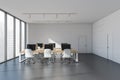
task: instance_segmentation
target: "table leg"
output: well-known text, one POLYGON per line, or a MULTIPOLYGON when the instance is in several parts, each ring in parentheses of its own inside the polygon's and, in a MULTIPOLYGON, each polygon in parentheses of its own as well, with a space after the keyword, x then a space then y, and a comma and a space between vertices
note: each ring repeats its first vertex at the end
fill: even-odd
POLYGON ((22 57, 20 52, 19 55, 19 62, 23 61, 22 60, 22 58, 20 57, 22 57))
POLYGON ((80 61, 78 59, 78 53, 76 53, 75 62, 76 62, 80 61))

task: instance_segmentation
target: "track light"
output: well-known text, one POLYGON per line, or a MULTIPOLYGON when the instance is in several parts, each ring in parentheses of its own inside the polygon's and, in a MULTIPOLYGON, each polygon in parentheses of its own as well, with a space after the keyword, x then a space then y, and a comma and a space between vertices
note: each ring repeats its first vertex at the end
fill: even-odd
POLYGON ((77 13, 23 13, 24 15, 28 15, 29 17, 27 18, 30 18, 35 15, 37 16, 42 15, 44 19, 47 14, 47 16, 50 15, 54 15, 56 18, 57 20, 58 16, 60 16, 65 15, 71 17, 71 15, 75 15, 77 13))

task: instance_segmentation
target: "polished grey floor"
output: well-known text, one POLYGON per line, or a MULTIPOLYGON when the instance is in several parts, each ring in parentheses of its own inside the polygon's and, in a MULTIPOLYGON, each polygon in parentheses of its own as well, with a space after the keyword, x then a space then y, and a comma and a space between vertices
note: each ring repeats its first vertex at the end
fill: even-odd
POLYGON ((52 64, 52 63, 48 65, 46 64, 42 64, 38 63, 34 64, 30 64, 18 63, 18 59, 15 59, 2 64, 0 64, 0 80, 120 80, 120 64, 118 64, 95 55, 81 55, 83 54, 79 55, 79 63, 63 64, 62 64, 58 62, 54 64, 52 64))

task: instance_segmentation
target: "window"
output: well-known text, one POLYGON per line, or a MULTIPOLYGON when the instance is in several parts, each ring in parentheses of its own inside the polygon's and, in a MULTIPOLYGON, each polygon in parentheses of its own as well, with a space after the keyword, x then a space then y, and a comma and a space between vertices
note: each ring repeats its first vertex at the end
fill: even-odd
POLYGON ((15 28, 16 28, 15 35, 16 35, 15 39, 16 45, 15 43, 15 47, 16 51, 15 49, 16 53, 15 51, 16 55, 16 58, 19 54, 20 50, 20 20, 16 19, 15 20, 15 25, 16 23, 15 28))
POLYGON ((7 60, 12 59, 14 56, 14 18, 10 15, 7 14, 7 60))
POLYGON ((21 22, 21 50, 24 50, 25 48, 25 23, 23 22, 21 22))
POLYGON ((19 19, 14 16, 11 15, 3 10, 0 9, 0 63, 5 61, 16 57, 19 56, 20 51, 24 49, 25 49, 26 39, 26 23, 23 21, 19 19))
POLYGON ((5 29, 4 31, 5 27, 5 13, 1 11, 0 12, 0 62, 6 61, 5 60, 5 51, 4 53, 5 48, 4 50, 5 46, 4 44, 5 42, 5 36, 4 38, 5 34, 5 29))

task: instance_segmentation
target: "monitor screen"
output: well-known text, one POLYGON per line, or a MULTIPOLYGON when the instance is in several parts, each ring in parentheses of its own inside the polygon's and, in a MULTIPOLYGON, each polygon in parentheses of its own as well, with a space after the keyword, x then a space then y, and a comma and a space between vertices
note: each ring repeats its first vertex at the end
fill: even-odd
POLYGON ((55 48, 55 43, 48 43, 53 47, 51 48, 55 48))
POLYGON ((43 47, 43 43, 37 43, 38 47, 42 48, 43 47))
POLYGON ((27 44, 27 49, 35 50, 36 46, 35 44, 27 44))
POLYGON ((49 44, 45 44, 45 49, 50 49, 50 45, 49 44))
POLYGON ((71 44, 67 44, 66 47, 66 49, 71 49, 71 44))
POLYGON ((66 43, 62 43, 61 46, 62 50, 67 49, 71 49, 71 44, 66 43))

